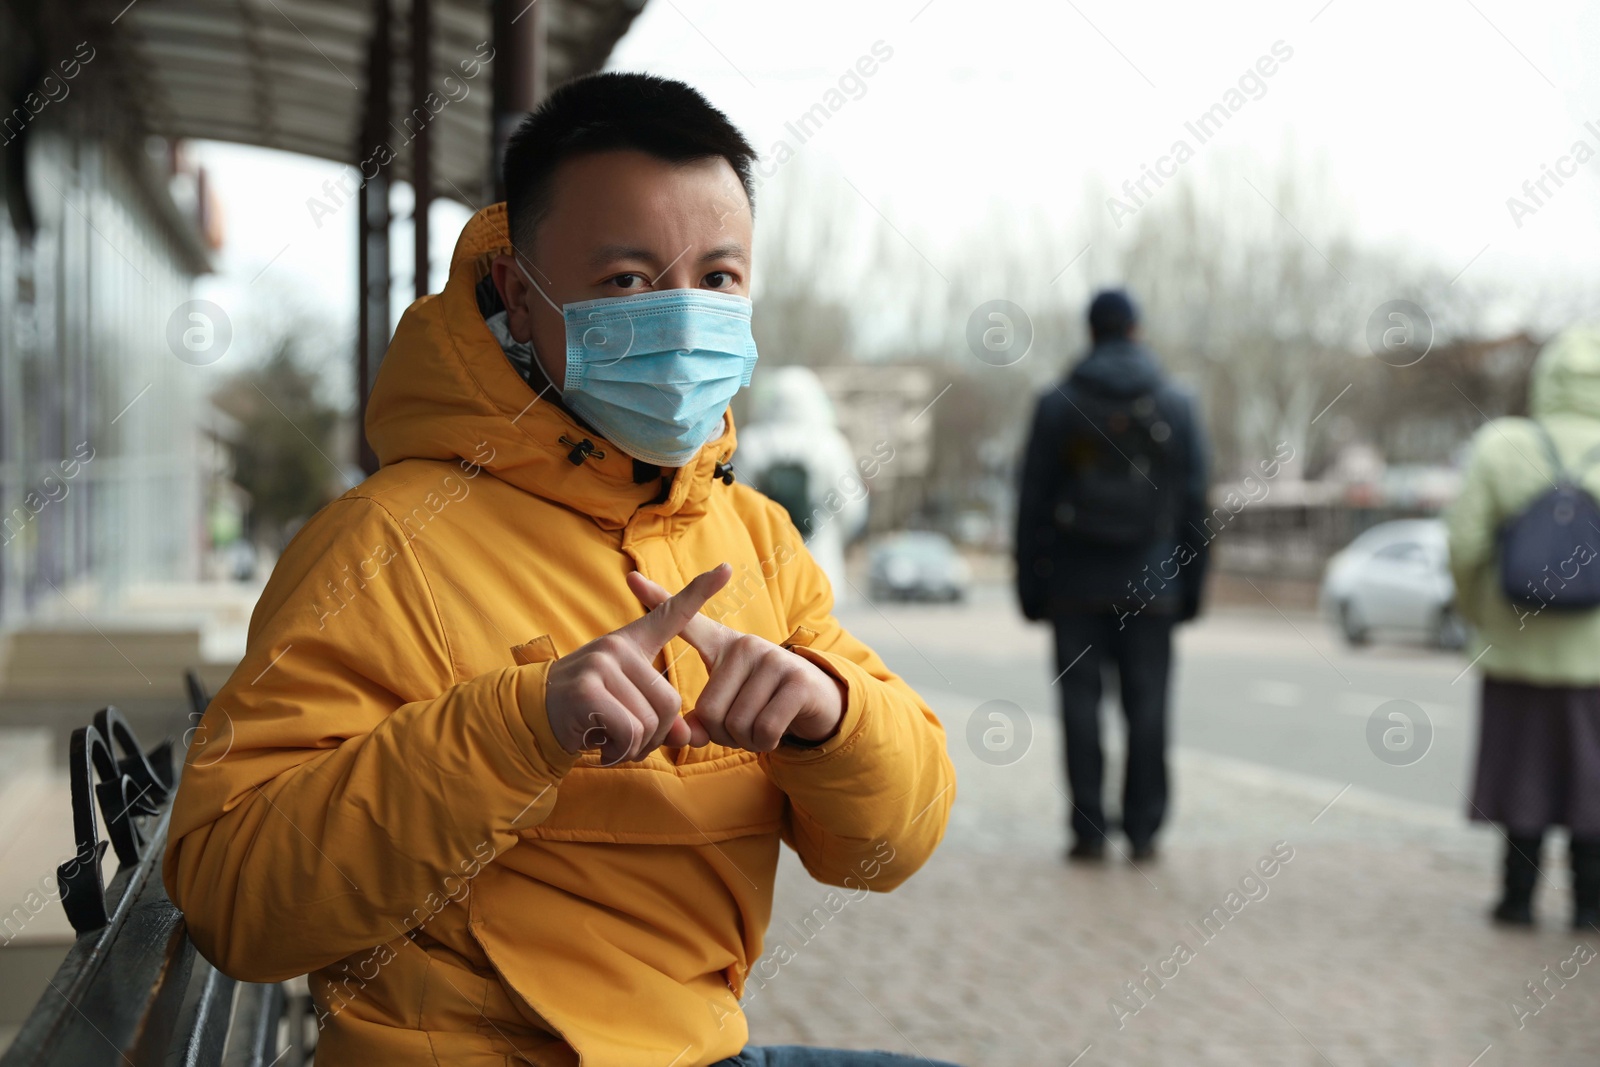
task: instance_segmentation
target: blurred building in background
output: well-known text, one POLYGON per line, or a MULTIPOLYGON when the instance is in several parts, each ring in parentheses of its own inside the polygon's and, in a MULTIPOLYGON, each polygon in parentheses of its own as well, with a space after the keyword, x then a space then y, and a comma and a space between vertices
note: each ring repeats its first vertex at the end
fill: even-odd
POLYGON ((143 137, 128 120, 124 101, 105 72, 106 47, 58 26, 25 25, 17 5, 0 7, 3 79, 13 92, 0 119, 0 191, 7 211, 0 218, 0 495, 0 623, 12 624, 70 593, 112 593, 132 580, 179 580, 197 577, 204 475, 196 462, 203 398, 197 381, 167 345, 168 318, 187 300, 194 277, 206 270, 219 230, 203 174, 189 167, 172 143, 143 137))
POLYGON ((858 364, 815 368, 837 412, 838 424, 859 459, 881 451, 893 457, 881 463, 867 484, 872 506, 868 516, 868 532, 876 533, 901 529, 919 512, 925 497, 925 482, 931 466, 934 419, 929 407, 937 391, 935 367, 918 365, 858 364))

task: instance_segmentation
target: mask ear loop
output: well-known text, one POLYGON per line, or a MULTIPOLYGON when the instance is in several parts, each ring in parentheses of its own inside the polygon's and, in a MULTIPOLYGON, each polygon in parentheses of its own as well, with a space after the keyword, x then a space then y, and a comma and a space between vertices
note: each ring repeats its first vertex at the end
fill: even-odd
MULTIPOLYGON (((520 272, 558 316, 565 317, 564 310, 552 300, 522 265, 522 254, 513 246, 512 251, 515 265, 520 272)), ((628 344, 624 351, 608 360, 593 365, 599 366, 609 366, 619 362, 630 353, 635 338, 631 318, 629 319, 630 333, 628 344)), ((587 329, 583 335, 587 338, 587 329)))

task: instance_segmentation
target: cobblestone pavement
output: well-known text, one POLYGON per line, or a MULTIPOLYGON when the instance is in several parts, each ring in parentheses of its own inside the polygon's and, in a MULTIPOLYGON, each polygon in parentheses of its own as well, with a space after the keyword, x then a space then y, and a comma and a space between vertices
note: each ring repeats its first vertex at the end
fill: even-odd
POLYGON ((1058 767, 1059 735, 1050 717, 1035 717, 1032 756, 1003 767, 983 762, 963 738, 969 706, 940 706, 958 773, 958 798, 946 843, 924 870, 892 894, 833 899, 786 854, 768 944, 771 976, 746 998, 754 1041, 880 1048, 971 1065, 1303 1064, 1508 1067, 1600 1064, 1600 930, 1570 931, 1564 849, 1547 845, 1551 870, 1539 893, 1540 927, 1530 934, 1499 931, 1486 922, 1501 842, 1495 829, 1468 825, 1459 812, 1196 751, 1174 752, 1175 810, 1158 860, 1138 867, 1115 855, 1096 869, 1063 863, 1065 802, 1058 767), (1275 851, 1280 861, 1267 879, 1257 866, 1275 851))

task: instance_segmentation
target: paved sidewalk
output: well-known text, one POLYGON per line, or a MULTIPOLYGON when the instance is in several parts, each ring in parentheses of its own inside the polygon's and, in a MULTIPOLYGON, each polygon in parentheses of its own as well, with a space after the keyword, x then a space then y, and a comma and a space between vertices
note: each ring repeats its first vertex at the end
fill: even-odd
POLYGON ((1007 767, 979 761, 962 739, 968 708, 938 708, 947 725, 961 786, 947 843, 925 869, 895 893, 834 904, 786 852, 768 950, 783 940, 793 955, 747 1002, 754 1040, 883 1048, 971 1065, 1319 1064, 1493 1067, 1600 1064, 1600 956, 1600 930, 1570 931, 1564 859, 1540 890, 1541 926, 1533 933, 1500 932, 1485 922, 1501 841, 1493 828, 1468 826, 1460 814, 1193 752, 1175 754, 1175 813, 1160 860, 1141 869, 1115 858, 1097 870, 1062 863, 1065 801, 1058 790, 1055 725, 1036 718, 1033 755, 1007 767), (1228 898, 1274 849, 1293 858, 1228 898), (1546 980, 1543 1007, 1524 983, 1546 980), (1229 916, 1198 928, 1214 908, 1229 916), (1145 982, 1142 998, 1124 983, 1145 982))

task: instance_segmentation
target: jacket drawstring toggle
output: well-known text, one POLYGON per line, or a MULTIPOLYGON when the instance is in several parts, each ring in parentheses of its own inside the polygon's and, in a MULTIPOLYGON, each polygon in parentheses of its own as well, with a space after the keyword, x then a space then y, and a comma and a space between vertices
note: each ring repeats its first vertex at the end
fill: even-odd
POLYGON ((572 447, 568 455, 569 462, 576 466, 581 465, 585 459, 591 456, 597 459, 604 459, 606 454, 603 450, 598 450, 591 440, 585 438, 580 441, 575 442, 564 434, 559 437, 558 442, 572 447))

